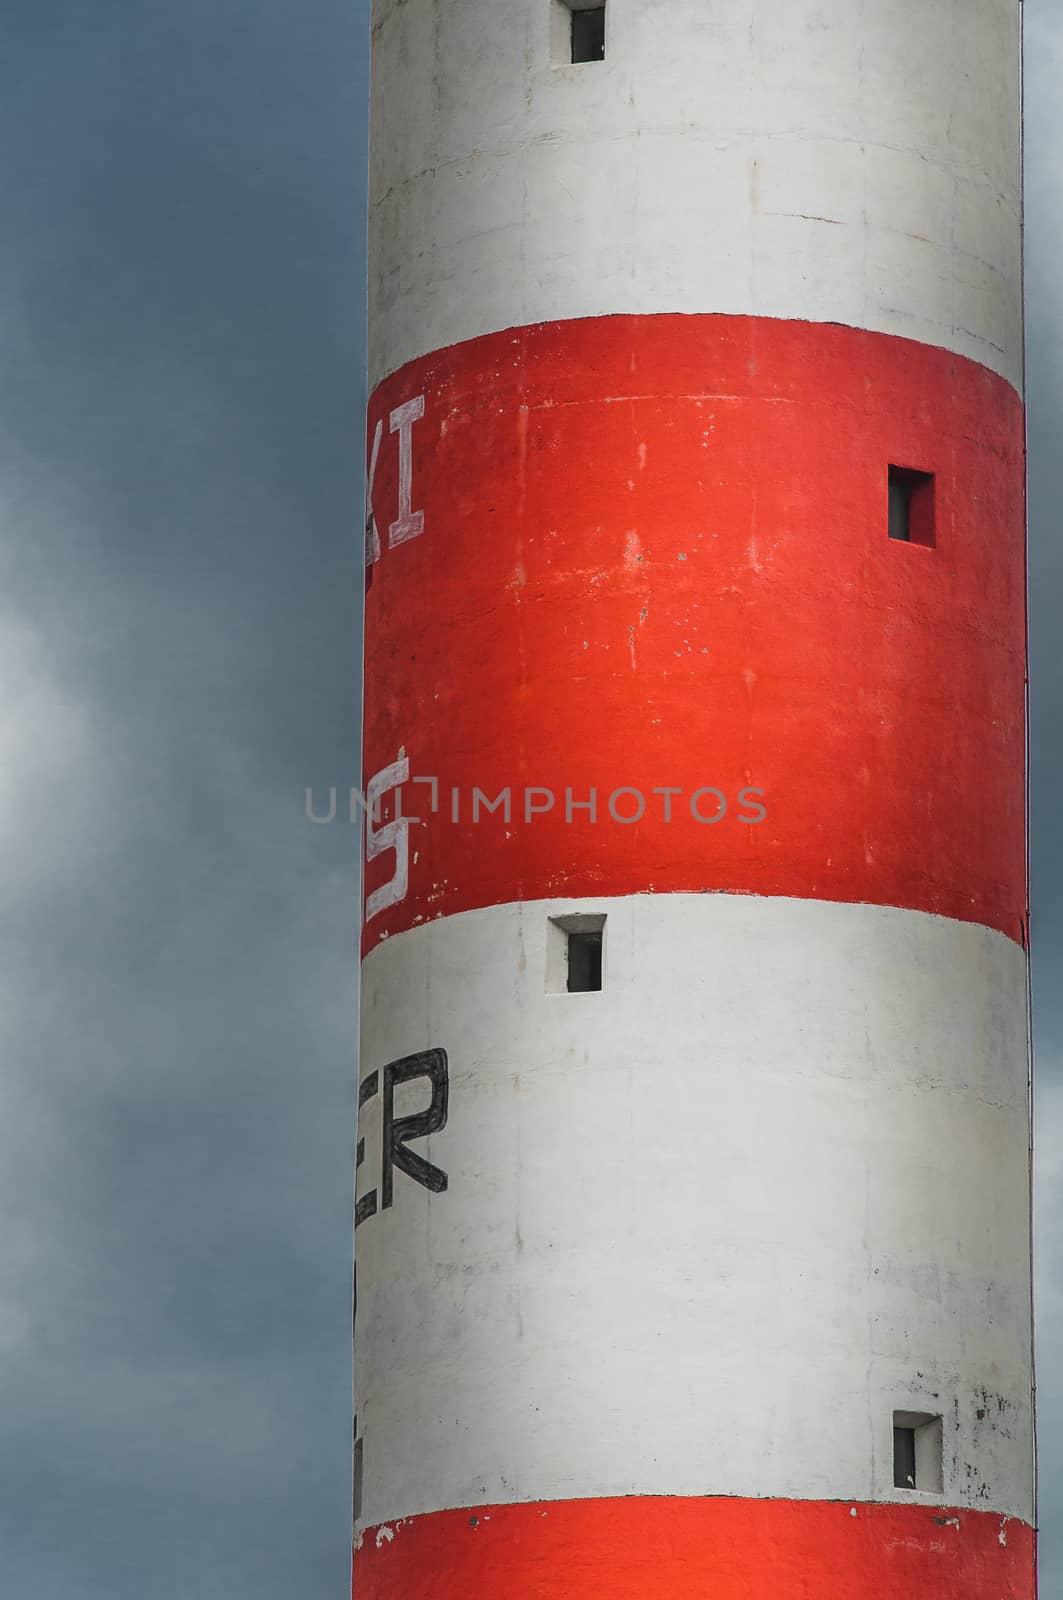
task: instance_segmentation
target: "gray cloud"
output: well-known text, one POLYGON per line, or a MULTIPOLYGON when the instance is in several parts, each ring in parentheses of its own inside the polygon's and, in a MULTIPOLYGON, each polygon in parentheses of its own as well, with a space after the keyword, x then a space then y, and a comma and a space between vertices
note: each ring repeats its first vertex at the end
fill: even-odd
POLYGON ((0 419, 0 737, 2 1123, 0 1127, 0 1364, 0 1558, 6 1591, 48 1600, 344 1594, 349 1572, 349 1279, 355 1027, 355 846, 353 829, 311 829, 302 818, 304 783, 350 780, 356 771, 360 457, 362 427, 365 6, 335 3, 60 4, 43 8, 16 0, 5 8, 0 110, 7 177, 0 315, 5 397, 0 419))

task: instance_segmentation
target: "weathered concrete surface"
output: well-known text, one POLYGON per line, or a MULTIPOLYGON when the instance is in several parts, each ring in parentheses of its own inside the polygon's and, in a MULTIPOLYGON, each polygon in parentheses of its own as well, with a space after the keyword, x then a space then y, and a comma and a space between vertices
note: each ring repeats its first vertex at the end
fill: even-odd
MULTIPOLYGON (((438 816, 424 786, 406 785, 402 809, 428 821, 411 832, 408 892, 367 919, 365 944, 431 916, 549 894, 713 889, 901 905, 964 918, 1025 938, 1025 536, 1023 411, 1014 389, 983 367, 938 349, 878 334, 771 319, 666 316, 572 321, 486 337, 413 363, 378 388, 369 410, 375 457, 371 497, 381 547, 366 598, 365 774, 374 777, 407 750, 412 775, 439 779, 438 816), (934 548, 888 538, 888 464, 934 473, 934 548), (415 401, 409 497, 422 531, 396 543, 387 532, 401 515, 402 414, 415 401), (729 805, 718 825, 692 821, 689 801, 701 786, 717 786, 729 805), (636 826, 611 821, 607 801, 619 785, 634 788, 647 809, 636 826), (476 786, 492 801, 509 788, 515 821, 472 810, 476 786), (747 786, 761 790, 766 818, 746 826, 738 797, 747 786), (525 823, 524 787, 546 787, 554 803, 525 823), (566 795, 584 806, 596 788, 599 815, 566 810, 566 795), (676 786, 671 822, 656 786, 676 786)), ((394 874, 394 854, 382 849, 366 870, 373 896, 394 874)))
POLYGON ((1021 316, 1019 20, 1018 0, 863 0, 609 0, 608 59, 579 67, 552 65, 547 0, 374 0, 370 235, 370 384, 416 356, 486 332, 549 320, 614 313, 717 312, 837 322, 910 337, 970 356, 1021 383, 1021 316))
MULTIPOLYGON (((499 906, 439 920, 384 942, 363 964, 362 1075, 427 1045, 445 1048, 452 1063, 447 1127, 416 1147, 449 1175, 445 1194, 395 1174, 394 1205, 358 1228, 357 1367, 365 1469, 363 1526, 452 1506, 619 1495, 717 1495, 911 1501, 892 1481, 892 1410, 931 1412, 945 1417, 945 1492, 915 1499, 1031 1517, 1028 1139, 1024 951, 999 933, 918 912, 747 896, 653 895, 499 906), (550 915, 607 912, 604 990, 589 994, 548 994, 545 949, 550 915)), ((363 1107, 360 1194, 379 1180, 380 1096, 363 1107)), ((423 1083, 401 1090, 400 1115, 427 1103, 423 1083)))
POLYGON ((1018 0, 608 0, 606 61, 566 66, 560 0, 375 0, 365 776, 381 814, 368 830, 357 1212, 357 1600, 803 1599, 1031 1600, 1034 1587, 1024 757, 1025 661, 1018 0), (605 918, 603 990, 563 993, 551 917, 605 918), (889 467, 924 475, 917 538, 889 538, 889 467), (719 785, 732 808, 720 826, 665 817, 659 785, 686 811, 698 785, 719 785), (893 1427, 925 1423, 915 1468, 936 1486, 894 1488, 893 1427), (470 816, 473 790, 512 789, 514 814, 470 816), (640 791, 648 811, 629 826, 607 812, 617 786, 640 791), (763 790, 759 825, 738 818, 748 788, 763 790), (552 789, 552 805, 525 816, 528 786, 552 789), (597 785, 600 815, 566 812, 597 785))

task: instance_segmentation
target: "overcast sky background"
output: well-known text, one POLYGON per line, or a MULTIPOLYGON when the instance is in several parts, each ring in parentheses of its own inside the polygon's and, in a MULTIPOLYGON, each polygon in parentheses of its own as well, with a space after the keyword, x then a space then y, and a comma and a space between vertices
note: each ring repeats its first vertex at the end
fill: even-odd
MULTIPOLYGON (((355 781, 357 750, 363 407, 367 0, 0 0, 0 1504, 0 1590, 44 1600, 343 1600, 349 1576, 349 1272, 355 1063, 356 830, 303 821, 303 787, 355 781)), ((1059 456, 1063 445, 1063 0, 1026 0, 1034 790, 1034 921, 1039 1077, 1039 1291, 1044 1599, 1063 1596, 1063 550, 1058 527, 1059 456)))

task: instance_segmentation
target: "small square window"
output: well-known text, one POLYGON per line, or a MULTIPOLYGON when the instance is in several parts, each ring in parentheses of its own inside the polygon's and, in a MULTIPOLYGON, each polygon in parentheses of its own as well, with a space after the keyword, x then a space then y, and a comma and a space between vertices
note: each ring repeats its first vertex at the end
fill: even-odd
POLYGON ((899 1411, 893 1412, 894 1464, 894 1487, 903 1490, 916 1490, 939 1494, 943 1489, 943 1428, 941 1415, 899 1411))
POLYGON ((933 475, 922 471, 890 465, 888 472, 888 530, 890 539, 932 547, 935 543, 935 481, 933 475))
POLYGON ((548 993, 588 993, 601 991, 603 986, 603 968, 605 916, 593 914, 573 914, 549 919, 547 934, 546 988, 548 993))
POLYGON ((604 60, 605 55, 606 33, 606 6, 595 0, 551 0, 552 10, 551 30, 553 59, 555 64, 580 64, 604 60))

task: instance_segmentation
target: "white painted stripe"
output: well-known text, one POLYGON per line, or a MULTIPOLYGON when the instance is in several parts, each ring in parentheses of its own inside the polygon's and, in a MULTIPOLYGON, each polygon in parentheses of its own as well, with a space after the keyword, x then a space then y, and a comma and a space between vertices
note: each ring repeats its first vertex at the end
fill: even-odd
POLYGON ((483 4, 430 4, 428 0, 374 0, 370 265, 370 372, 372 384, 413 357, 507 326, 615 313, 711 312, 839 322, 934 343, 982 362, 1020 385, 1022 368, 1020 186, 1019 7, 1015 0, 870 0, 860 5, 799 0, 610 0, 607 60, 561 68, 551 63, 551 0, 492 0, 483 4))
MULTIPOLYGON (((431 1047, 449 1052, 450 1098, 446 1128, 410 1146, 448 1174, 446 1192, 433 1193, 396 1171, 393 1203, 358 1228, 357 1374, 365 1469, 364 1524, 465 1504, 636 1493, 904 1500, 892 1485, 892 1409, 944 1415, 946 1502, 1022 1516, 1032 1513, 1025 956, 1015 943, 983 928, 898 909, 751 897, 679 894, 493 907, 436 921, 384 942, 363 963, 363 1078, 401 1056, 431 1047), (547 994, 547 914, 607 912, 603 992, 547 994)), ((364 1105, 359 1195, 380 1184, 381 1093, 364 1105)), ((397 1116, 425 1109, 432 1094, 425 1079, 395 1089, 397 1116)))

